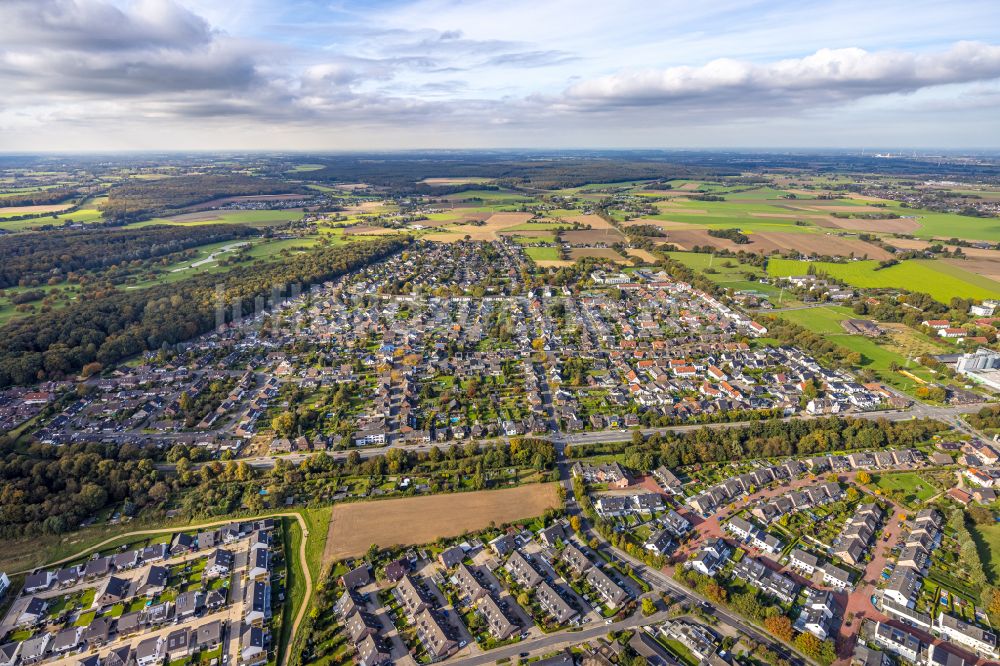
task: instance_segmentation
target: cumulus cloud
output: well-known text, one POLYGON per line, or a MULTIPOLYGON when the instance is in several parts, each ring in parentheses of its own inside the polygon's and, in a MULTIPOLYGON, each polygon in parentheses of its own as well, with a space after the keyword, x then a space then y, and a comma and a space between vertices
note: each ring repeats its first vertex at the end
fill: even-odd
MULTIPOLYGON (((339 14, 305 5, 266 0, 235 4, 198 0, 0 0, 0 133, 11 128, 68 126, 118 129, 116 125, 226 129, 231 126, 295 130, 377 128, 370 136, 409 132, 422 137, 501 127, 512 136, 543 136, 572 128, 589 141, 589 128, 642 128, 752 124, 764 115, 786 118, 861 100, 895 103, 893 96, 928 90, 940 95, 923 100, 947 113, 949 103, 982 110, 1000 104, 995 81, 1000 75, 1000 47, 981 42, 961 42, 936 53, 829 48, 801 57, 767 61, 760 50, 737 52, 742 58, 701 59, 701 52, 684 54, 695 66, 637 69, 632 63, 672 63, 680 56, 667 45, 701 40, 686 32, 677 42, 650 18, 641 28, 646 42, 632 50, 626 40, 640 37, 605 24, 620 13, 603 7, 575 37, 547 37, 550 6, 524 0, 506 7, 499 19, 485 2, 471 15, 412 9, 426 20, 394 20, 365 5, 339 14), (987 87, 973 98, 947 93, 947 85, 971 87, 979 84, 987 87), (246 7, 270 8, 271 20, 246 7), (239 21, 225 20, 230 11, 240 14, 239 21), (311 11, 330 21, 314 20, 311 11)), ((843 46, 839 39, 808 39, 812 43, 843 46)))
POLYGON ((617 107, 695 107, 702 109, 760 106, 762 110, 781 104, 792 105, 798 110, 879 95, 911 92, 927 87, 1000 78, 1000 46, 962 41, 943 53, 919 54, 898 51, 870 52, 859 48, 823 49, 805 57, 762 64, 723 58, 698 67, 683 66, 657 70, 626 71, 583 81, 568 88, 560 101, 568 107, 584 110, 617 107))
POLYGON ((146 49, 159 47, 176 48, 207 44, 212 38, 212 30, 206 21, 171 0, 140 0, 125 11, 109 3, 86 0, 4 0, 0 5, 0 33, 3 47, 50 45, 66 49, 83 50, 99 49, 112 50, 146 49))

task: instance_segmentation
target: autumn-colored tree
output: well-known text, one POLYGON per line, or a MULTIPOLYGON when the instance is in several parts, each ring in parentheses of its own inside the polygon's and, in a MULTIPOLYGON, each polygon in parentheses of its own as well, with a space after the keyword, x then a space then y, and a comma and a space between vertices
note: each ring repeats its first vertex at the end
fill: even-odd
POLYGON ((793 637, 793 629, 791 620, 786 615, 778 615, 765 619, 764 626, 771 634, 780 639, 787 642, 791 641, 793 637))
POLYGON ((727 591, 722 587, 716 583, 712 582, 707 585, 705 589, 705 595, 710 600, 717 604, 721 604, 725 602, 727 597, 727 591))
POLYGON ((798 635, 794 642, 797 649, 805 655, 813 659, 818 658, 822 650, 822 641, 814 635, 808 632, 803 632, 798 635))
POLYGON ((581 529, 582 525, 582 521, 578 515, 572 515, 569 520, 569 524, 573 531, 579 533, 581 529))
POLYGON ((859 483, 867 485, 867 484, 871 483, 872 479, 871 474, 864 470, 858 472, 856 478, 859 483))

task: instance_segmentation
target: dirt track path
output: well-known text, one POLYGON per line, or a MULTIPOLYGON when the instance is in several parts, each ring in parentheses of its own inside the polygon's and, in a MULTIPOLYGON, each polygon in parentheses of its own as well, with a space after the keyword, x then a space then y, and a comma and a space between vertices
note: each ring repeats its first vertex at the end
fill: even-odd
MULTIPOLYGON (((309 533, 305 520, 300 514, 292 512, 281 512, 253 517, 253 519, 280 517, 295 518, 303 534, 299 550, 299 559, 304 577, 305 585, 304 601, 295 616, 284 653, 280 658, 279 665, 288 663, 298 630, 305 616, 306 610, 313 591, 313 584, 306 557, 306 549, 309 533)), ((41 565, 46 568, 57 566, 80 558, 113 542, 126 538, 168 533, 184 532, 190 530, 221 526, 231 523, 233 519, 222 520, 170 528, 139 530, 115 536, 61 559, 41 565)), ((13 575, 27 574, 35 569, 17 572, 13 575)))

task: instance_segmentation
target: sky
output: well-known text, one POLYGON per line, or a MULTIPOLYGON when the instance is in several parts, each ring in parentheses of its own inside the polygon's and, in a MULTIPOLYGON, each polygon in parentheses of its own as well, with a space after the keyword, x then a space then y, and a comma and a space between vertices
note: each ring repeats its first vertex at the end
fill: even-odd
POLYGON ((350 151, 437 148, 743 148, 1000 149, 1000 1, 842 0, 585 1, 571 0, 0 0, 0 152, 163 150, 350 151))

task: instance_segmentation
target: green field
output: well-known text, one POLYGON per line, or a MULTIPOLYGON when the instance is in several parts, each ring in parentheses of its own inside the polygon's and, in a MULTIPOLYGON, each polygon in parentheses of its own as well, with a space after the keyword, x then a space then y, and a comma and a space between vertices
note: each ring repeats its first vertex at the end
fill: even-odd
POLYGON ((778 313, 780 317, 794 322, 817 333, 846 334, 840 324, 842 320, 857 317, 850 309, 840 306, 825 306, 795 310, 791 310, 778 313))
POLYGON ((251 226, 270 226, 301 220, 303 215, 302 211, 298 209, 283 209, 279 210, 228 210, 208 211, 198 214, 181 215, 169 217, 162 217, 136 223, 129 226, 140 227, 161 224, 203 225, 230 222, 247 224, 251 226), (184 219, 195 215, 198 219, 184 219))
POLYGON ((764 276, 767 271, 754 265, 740 263, 736 258, 716 257, 707 253, 679 252, 666 252, 670 258, 688 267, 721 286, 737 291, 755 292, 758 296, 765 297, 776 307, 783 307, 795 306, 800 304, 791 293, 769 284, 763 284, 756 280, 750 280, 747 276, 764 276), (715 272, 704 273, 709 268, 715 272))
POLYGON ((536 260, 552 261, 561 259, 558 248, 550 247, 535 247, 526 247, 525 252, 531 259, 536 260))
POLYGON ((948 264, 933 260, 909 260, 881 270, 874 270, 879 266, 877 261, 858 261, 843 263, 815 262, 781 259, 771 259, 768 263, 768 274, 778 277, 806 274, 810 263, 814 266, 817 273, 824 273, 855 287, 868 288, 904 289, 926 293, 946 305, 954 297, 985 299, 1000 297, 1000 282, 995 281, 948 264))
POLYGON ((993 584, 997 584, 1000 579, 1000 522, 990 525, 974 525, 969 528, 976 539, 980 556, 985 565, 986 572, 993 584))
POLYGON ((913 472, 881 474, 873 477, 873 485, 884 491, 901 491, 904 496, 904 503, 913 506, 924 503, 940 492, 929 482, 921 478, 920 474, 913 472))
POLYGON ((921 383, 891 368, 894 364, 926 382, 938 380, 929 370, 920 364, 911 360, 892 347, 865 336, 846 333, 840 325, 841 321, 857 316, 849 309, 841 306, 825 306, 777 312, 776 315, 826 337, 832 342, 851 351, 859 353, 862 357, 860 368, 873 370, 880 380, 911 395, 921 383))

